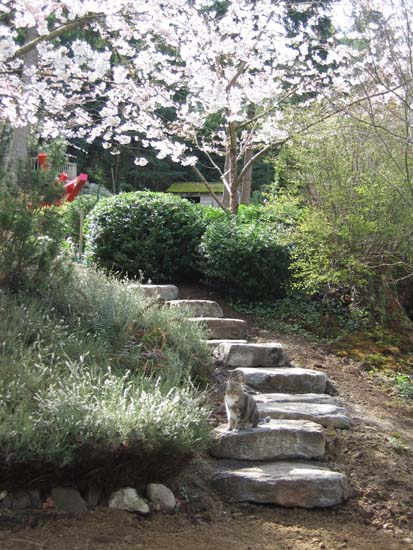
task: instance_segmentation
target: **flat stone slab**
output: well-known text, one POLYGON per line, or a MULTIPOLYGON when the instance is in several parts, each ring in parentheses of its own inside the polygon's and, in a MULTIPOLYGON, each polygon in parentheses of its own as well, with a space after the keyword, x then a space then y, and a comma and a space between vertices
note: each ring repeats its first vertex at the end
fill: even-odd
POLYGON ((265 392, 296 393, 325 393, 327 381, 327 375, 322 372, 296 367, 289 367, 285 368, 237 368, 236 371, 242 371, 246 378, 247 385, 257 390, 265 392))
POLYGON ((282 403, 275 401, 267 401, 263 403, 258 403, 258 407, 261 417, 269 416, 274 419, 309 420, 317 423, 323 426, 327 426, 337 428, 349 428, 351 423, 350 419, 347 415, 346 409, 333 404, 303 403, 298 402, 294 403, 282 403))
POLYGON ((289 365, 289 362, 281 344, 279 343, 248 343, 244 344, 232 343, 226 343, 220 345, 216 350, 214 354, 216 360, 222 362, 223 366, 230 367, 285 367, 289 365))
POLYGON ((262 393, 254 395, 254 399, 258 402, 263 403, 310 403, 327 404, 338 405, 337 400, 333 397, 327 394, 311 393, 300 394, 284 393, 262 393))
POLYGON ((179 309, 183 309, 188 312, 189 316, 194 317, 206 317, 221 318, 223 317, 223 313, 222 309, 217 302, 209 300, 170 300, 165 303, 168 307, 179 309))
POLYGON ((275 459, 298 458, 310 459, 323 457, 325 450, 325 440, 323 429, 320 425, 313 422, 298 420, 271 420, 270 422, 261 424, 257 427, 238 431, 227 431, 227 424, 220 425, 211 432, 212 439, 209 449, 210 454, 217 458, 226 458, 240 460, 270 460, 275 459))
POLYGON ((158 285, 146 284, 130 283, 127 288, 139 290, 145 294, 148 297, 166 301, 170 300, 174 300, 178 298, 178 288, 174 285, 158 285))
POLYGON ((212 353, 219 345, 220 345, 224 343, 233 342, 231 343, 246 344, 248 340, 238 340, 218 339, 211 339, 205 341, 212 353))
POLYGON ((299 462, 242 463, 231 461, 218 461, 217 470, 211 481, 212 486, 216 491, 238 501, 247 502, 273 504, 289 507, 301 507, 305 508, 328 507, 342 503, 349 498, 350 488, 346 475, 330 470, 327 466, 311 463, 299 462))
POLYGON ((188 319, 192 322, 200 324, 206 327, 209 339, 244 339, 246 334, 247 326, 246 321, 238 319, 207 317, 193 317, 188 319))

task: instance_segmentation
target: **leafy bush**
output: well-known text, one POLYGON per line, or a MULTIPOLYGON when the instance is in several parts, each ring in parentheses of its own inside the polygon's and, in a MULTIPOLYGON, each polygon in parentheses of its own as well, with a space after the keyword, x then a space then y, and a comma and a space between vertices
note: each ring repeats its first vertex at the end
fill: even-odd
MULTIPOLYGON (((14 415, 11 407, 3 407, 0 416, 0 456, 13 456, 13 462, 38 461, 63 466, 74 461, 82 447, 116 451, 127 446, 139 444, 142 454, 155 452, 165 448, 172 453, 189 453, 195 445, 202 443, 208 435, 207 410, 202 403, 202 395, 198 397, 190 386, 166 389, 156 380, 147 380, 128 374, 120 376, 100 368, 100 372, 78 370, 73 366, 53 384, 47 384, 42 377, 43 387, 37 387, 32 400, 13 401, 13 406, 19 406, 14 415)), ((43 366, 43 376, 50 372, 43 366)), ((28 377, 33 373, 25 372, 28 377)))
MULTIPOLYGON (((411 324, 401 306, 407 305, 412 292, 406 292, 406 286, 413 269, 412 238, 412 188, 410 184, 411 156, 407 155, 403 141, 393 140, 394 136, 402 131, 399 120, 394 115, 393 106, 391 110, 382 109, 380 125, 372 127, 370 119, 357 112, 356 120, 338 115, 319 125, 314 133, 299 137, 283 148, 277 158, 278 187, 285 187, 284 197, 289 201, 294 219, 295 204, 300 206, 296 226, 291 235, 293 259, 291 269, 296 285, 307 292, 326 295, 332 290, 350 286, 358 302, 375 314, 377 321, 388 326, 411 330, 411 324), (383 130, 393 128, 392 134, 383 130)), ((279 194, 268 198, 272 208, 279 204, 279 194)))
POLYGON ((238 293, 243 296, 274 298, 282 294, 284 285, 288 279, 289 253, 288 249, 280 243, 280 239, 275 232, 269 225, 262 223, 240 223, 235 217, 231 217, 211 224, 203 235, 200 247, 201 257, 200 265, 202 271, 208 279, 225 290, 238 293))
POLYGON ((137 276, 142 272, 153 281, 160 282, 186 279, 196 273, 197 247, 205 225, 200 217, 196 206, 185 200, 171 195, 149 192, 136 192, 119 195, 102 201, 93 209, 88 221, 87 242, 87 257, 101 267, 126 274, 131 277, 137 276))
POLYGON ((83 211, 84 221, 88 213, 93 209, 97 202, 96 196, 90 195, 79 195, 73 202, 63 204, 62 211, 65 227, 66 235, 70 238, 72 242, 77 244, 79 243, 80 225, 80 219, 81 211, 83 211))
MULTIPOLYGON (((79 266, 67 277, 64 273, 61 278, 55 275, 41 294, 42 301, 61 315, 73 330, 77 330, 79 321, 85 333, 100 341, 94 351, 98 361, 102 353, 111 358, 111 367, 126 371, 161 374, 177 384, 191 376, 199 381, 204 381, 208 378, 210 361, 209 351, 202 339, 202 330, 187 320, 183 312, 159 306, 157 301, 146 297, 139 290, 139 286, 134 284, 131 288, 127 280, 119 280, 88 268, 79 266)), ((89 358, 92 352, 88 344, 89 358)))
POLYGON ((0 332, 3 344, 0 356, 0 473, 22 463, 51 464, 57 467, 87 462, 89 469, 102 465, 102 461, 118 460, 121 453, 128 453, 136 471, 136 460, 151 461, 153 456, 181 456, 189 454, 207 438, 208 428, 204 394, 194 388, 190 375, 197 369, 206 377, 209 371, 209 354, 206 345, 200 341, 201 330, 186 321, 181 313, 160 307, 123 282, 107 278, 102 274, 81 267, 63 274, 55 274, 36 295, 25 293, 16 294, 0 293, 0 332))

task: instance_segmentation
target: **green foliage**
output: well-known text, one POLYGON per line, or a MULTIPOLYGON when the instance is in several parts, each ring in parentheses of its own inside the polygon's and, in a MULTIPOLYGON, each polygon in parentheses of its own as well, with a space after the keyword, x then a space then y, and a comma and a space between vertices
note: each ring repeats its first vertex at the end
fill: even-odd
MULTIPOLYGON (((3 408, 0 417, 0 449, 3 456, 13 456, 13 462, 38 461, 64 466, 74 461, 82 447, 116 451, 125 447, 139 444, 142 452, 151 453, 166 449, 172 453, 187 453, 206 439, 209 430, 206 422, 207 410, 190 387, 165 389, 158 380, 144 380, 129 375, 119 376, 108 372, 80 371, 73 364, 68 372, 62 373, 60 379, 44 388, 38 388, 31 401, 12 402, 19 412, 12 415, 9 407, 3 408)), ((44 369, 43 376, 51 373, 44 369)), ((30 371, 24 374, 30 376, 30 371)))
POLYGON ((199 215, 201 216, 204 221, 205 227, 211 223, 217 221, 227 219, 230 217, 230 214, 222 209, 211 206, 202 206, 198 204, 197 206, 199 211, 199 215))
POLYGON ((254 222, 244 223, 234 216, 210 224, 203 235, 200 247, 201 257, 200 267, 207 279, 225 290, 248 296, 273 298, 282 294, 283 286, 288 278, 289 252, 287 248, 281 244, 278 234, 267 224, 254 222))
POLYGON ((413 375, 404 373, 405 374, 398 374, 395 378, 395 382, 399 397, 408 401, 413 401, 413 375))
POLYGON ((90 195, 79 195, 73 202, 64 204, 61 209, 63 216, 66 234, 74 244, 79 244, 80 226, 80 221, 81 211, 83 211, 83 216, 84 222, 86 217, 91 211, 97 203, 97 199, 96 196, 90 195))
POLYGON ((365 326, 367 319, 366 312, 356 307, 352 304, 350 306, 343 304, 340 300, 328 299, 322 300, 318 297, 311 297, 302 292, 289 290, 285 297, 272 303, 254 301, 253 303, 239 302, 232 304, 233 308, 242 313, 254 316, 256 324, 263 329, 280 331, 289 334, 299 334, 307 338, 331 342, 350 331, 359 330, 365 326))
POLYGON ((26 293, 14 294, 0 293, 0 333, 2 337, 2 352, 0 356, 0 469, 7 463, 9 468, 18 463, 38 461, 60 466, 78 461, 92 448, 98 457, 105 453, 115 456, 128 447, 142 459, 156 452, 179 454, 189 454, 206 439, 209 431, 207 421, 208 411, 205 405, 205 396, 194 388, 189 375, 196 370, 206 378, 209 367, 209 352, 200 339, 201 330, 187 322, 179 312, 160 307, 142 296, 139 290, 131 290, 126 283, 106 278, 103 274, 77 268, 64 273, 58 271, 36 295, 26 293))
POLYGON ((59 247, 62 237, 62 224, 56 207, 42 207, 43 203, 52 204, 62 193, 54 186, 54 182, 48 173, 39 173, 30 175, 30 180, 26 179, 26 189, 12 188, 4 180, 0 182, 0 286, 4 285, 15 289, 25 286, 36 286, 48 272, 59 251, 59 247))
POLYGON ((97 357, 104 353, 111 357, 111 365, 118 369, 157 374, 161 373, 177 383, 189 376, 205 382, 209 374, 210 357, 207 346, 201 341, 202 333, 201 329, 188 321, 181 311, 158 307, 158 301, 146 298, 140 290, 138 284, 131 284, 126 280, 120 281, 96 271, 78 266, 73 272, 62 276, 56 275, 42 291, 42 301, 59 312, 72 327, 76 327, 80 321, 87 334, 92 335, 100 341, 97 351, 97 357))
MULTIPOLYGON (((382 322, 388 317, 397 287, 397 280, 412 274, 413 258, 411 242, 411 228, 413 221, 411 205, 412 197, 410 176, 413 158, 387 133, 385 148, 379 132, 360 122, 340 116, 317 127, 317 132, 291 143, 282 152, 277 162, 277 190, 268 196, 270 206, 276 208, 281 196, 285 206, 289 205, 293 221, 289 235, 292 252, 292 270, 297 286, 309 293, 327 294, 331 289, 351 288, 353 296, 362 304, 376 310, 382 322), (395 163, 401 169, 395 171, 395 163)), ((382 114, 381 123, 397 135, 397 123, 390 109, 382 114)))
POLYGON ((195 273, 196 267, 198 242, 202 234, 204 225, 198 213, 196 206, 185 200, 171 195, 148 192, 138 192, 115 196, 100 202, 91 213, 88 224, 87 257, 101 267, 126 274, 131 277, 138 276, 142 272, 153 281, 160 282, 186 279, 195 273))

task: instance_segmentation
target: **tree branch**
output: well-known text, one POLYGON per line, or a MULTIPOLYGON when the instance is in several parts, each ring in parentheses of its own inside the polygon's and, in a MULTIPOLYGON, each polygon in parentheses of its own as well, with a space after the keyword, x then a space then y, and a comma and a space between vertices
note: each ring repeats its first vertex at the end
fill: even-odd
POLYGON ((103 13, 99 13, 95 14, 86 15, 75 20, 65 24, 52 31, 46 35, 42 35, 24 45, 15 52, 11 60, 15 60, 20 58, 33 49, 41 42, 47 42, 59 37, 60 36, 65 33, 76 29, 84 24, 102 17, 105 15, 103 13))
POLYGON ((206 179, 203 175, 199 170, 196 165, 191 166, 195 172, 207 188, 209 192, 210 192, 214 199, 221 208, 225 211, 226 211, 226 209, 223 204, 221 200, 219 198, 215 193, 210 185, 206 179))

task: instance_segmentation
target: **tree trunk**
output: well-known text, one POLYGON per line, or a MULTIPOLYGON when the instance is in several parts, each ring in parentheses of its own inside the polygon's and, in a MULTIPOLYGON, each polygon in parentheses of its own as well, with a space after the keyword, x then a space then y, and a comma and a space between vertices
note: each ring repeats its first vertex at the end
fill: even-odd
MULTIPOLYGON (((17 185, 20 173, 23 168, 27 167, 28 163, 28 145, 31 127, 27 125, 17 128, 13 128, 6 152, 4 165, 7 179, 12 184, 17 185)), ((38 64, 38 53, 36 47, 27 52, 23 56, 23 68, 22 81, 26 84, 30 84, 30 69, 38 64)), ((38 35, 36 28, 28 28, 26 38, 26 44, 35 39, 38 35)))
POLYGON ((236 133, 236 129, 234 125, 230 123, 229 130, 229 134, 230 140, 229 147, 230 189, 230 212, 236 215, 238 208, 238 190, 239 186, 237 164, 237 150, 236 133))
MULTIPOLYGON (((242 180, 241 185, 242 192, 241 193, 241 204, 249 205, 251 195, 252 181, 252 164, 245 174, 242 180)), ((244 166, 250 161, 253 156, 253 149, 247 145, 244 155, 244 166)), ((254 118, 255 114, 255 106, 251 104, 248 108, 247 115, 250 121, 254 118)))
MULTIPOLYGON (((228 209, 230 205, 230 194, 228 190, 227 185, 229 185, 229 177, 225 175, 225 180, 226 184, 224 184, 223 201, 223 206, 228 209)), ((230 162, 229 151, 227 150, 225 158, 224 170, 224 174, 228 171, 230 162)))
MULTIPOLYGON (((248 205, 250 201, 252 184, 252 165, 247 171, 244 176, 242 180, 242 184, 241 203, 242 204, 248 205)), ((252 149, 247 149, 244 155, 244 166, 252 159, 253 153, 252 149)))

